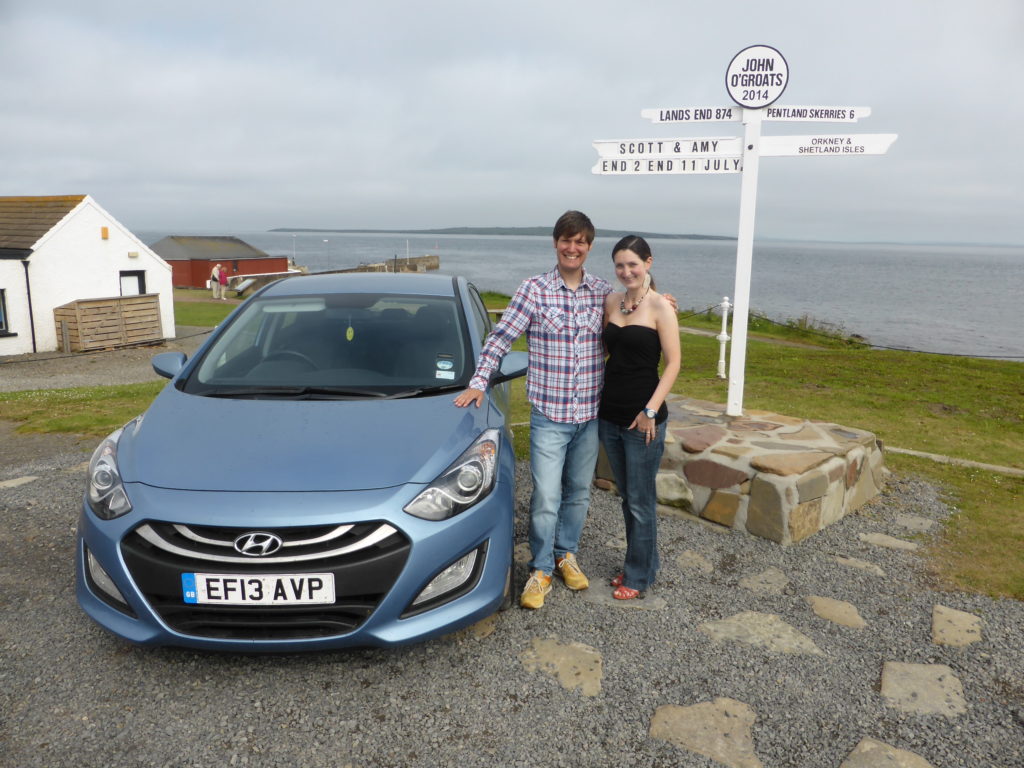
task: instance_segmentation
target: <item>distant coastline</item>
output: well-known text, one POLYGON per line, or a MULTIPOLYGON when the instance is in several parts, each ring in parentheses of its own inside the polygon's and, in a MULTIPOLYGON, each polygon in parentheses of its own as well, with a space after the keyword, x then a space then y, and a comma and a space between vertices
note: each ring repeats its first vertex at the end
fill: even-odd
MULTIPOLYGON (((430 229, 339 229, 293 228, 283 227, 267 230, 276 233, 325 233, 348 234, 404 234, 427 235, 513 236, 551 236, 551 227, 454 227, 430 229)), ((635 234, 646 238, 659 239, 673 239, 735 241, 736 237, 695 234, 668 234, 644 232, 628 232, 620 230, 596 229, 596 237, 619 237, 625 234, 635 234)))

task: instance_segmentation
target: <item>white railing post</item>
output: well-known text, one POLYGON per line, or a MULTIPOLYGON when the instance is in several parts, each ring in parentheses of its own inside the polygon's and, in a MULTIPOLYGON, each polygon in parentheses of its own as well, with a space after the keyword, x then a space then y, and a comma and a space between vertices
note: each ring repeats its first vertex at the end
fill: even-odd
POLYGON ((722 329, 720 334, 716 337, 720 344, 720 351, 717 370, 717 377, 721 379, 726 379, 725 359, 726 345, 730 338, 727 332, 728 322, 728 314, 731 306, 728 296, 725 296, 720 306, 722 313, 722 329))

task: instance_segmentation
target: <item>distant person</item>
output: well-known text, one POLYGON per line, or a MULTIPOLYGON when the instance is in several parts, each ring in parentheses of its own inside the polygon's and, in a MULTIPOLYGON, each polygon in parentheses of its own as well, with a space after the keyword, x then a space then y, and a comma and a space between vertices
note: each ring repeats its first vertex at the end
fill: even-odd
POLYGON ((218 262, 213 268, 210 275, 209 284, 212 291, 212 299, 218 299, 222 298, 222 292, 220 278, 222 271, 222 265, 218 262))
POLYGON ((664 447, 667 413, 665 401, 680 370, 680 338, 675 305, 655 291, 650 271, 654 260, 649 245, 642 237, 630 235, 621 239, 612 249, 615 272, 625 291, 611 293, 605 298, 603 339, 608 355, 599 410, 599 437, 607 456, 622 502, 627 545, 623 571, 612 579, 613 597, 620 600, 635 599, 651 586, 659 569, 657 542, 656 479, 664 447), (658 375, 660 357, 664 356, 664 371, 658 375))
POLYGON ((591 484, 598 453, 597 414, 605 362, 601 339, 604 298, 612 291, 610 283, 585 271, 584 266, 596 233, 590 219, 579 211, 568 211, 557 220, 552 234, 557 263, 554 269, 523 281, 502 316, 486 339, 470 386, 455 399, 457 407, 480 406, 490 378, 517 338, 526 333, 529 351, 526 394, 531 404, 530 442, 533 489, 529 523, 530 575, 519 601, 524 608, 542 608, 556 569, 569 590, 584 590, 590 585, 576 558, 580 535, 589 508, 591 484))
POLYGON ((226 294, 228 283, 228 276, 226 268, 221 267, 218 277, 218 281, 220 286, 220 296, 221 300, 226 300, 226 294))

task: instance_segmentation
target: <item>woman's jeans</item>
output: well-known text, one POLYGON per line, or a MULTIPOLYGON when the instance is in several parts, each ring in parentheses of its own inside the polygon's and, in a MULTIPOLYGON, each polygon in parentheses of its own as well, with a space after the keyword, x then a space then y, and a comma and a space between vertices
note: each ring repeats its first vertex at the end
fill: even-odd
POLYGON ((600 419, 599 426, 600 440, 605 449, 622 502, 627 544, 623 585, 643 592, 653 583, 660 564, 657 548, 656 478, 664 448, 666 422, 657 426, 655 436, 647 445, 644 434, 635 428, 631 430, 600 419))
POLYGON ((555 558, 570 552, 576 554, 583 525, 589 508, 591 487, 599 448, 597 419, 577 424, 553 422, 533 407, 531 411, 531 468, 533 483, 529 531, 529 541, 532 557, 529 569, 551 574, 555 566, 555 558))

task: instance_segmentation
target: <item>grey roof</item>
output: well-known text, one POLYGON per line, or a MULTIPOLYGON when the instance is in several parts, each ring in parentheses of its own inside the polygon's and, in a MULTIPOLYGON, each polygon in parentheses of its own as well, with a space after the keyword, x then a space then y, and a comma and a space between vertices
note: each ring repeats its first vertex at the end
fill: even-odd
POLYGON ((86 195, 69 195, 65 196, 18 196, 0 197, 0 250, 8 253, 21 252, 28 256, 36 242, 61 221, 65 216, 85 199, 86 195))
POLYGON ((271 258, 269 254, 233 236, 167 236, 149 247, 166 261, 193 260, 223 261, 245 259, 271 258))

